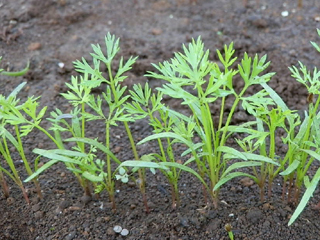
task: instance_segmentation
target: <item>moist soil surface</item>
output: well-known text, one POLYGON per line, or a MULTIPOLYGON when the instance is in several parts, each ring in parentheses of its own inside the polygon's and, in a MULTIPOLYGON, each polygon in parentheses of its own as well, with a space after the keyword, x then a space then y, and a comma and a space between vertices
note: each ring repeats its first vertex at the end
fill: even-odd
MULTIPOLYGON (((121 55, 125 58, 140 56, 124 83, 130 88, 134 83, 144 83, 148 80, 152 88, 159 86, 160 81, 144 77, 145 72, 153 69, 151 64, 170 59, 175 51, 181 51, 182 44, 200 36, 211 53, 210 57, 213 61, 218 60, 214 51, 233 41, 237 56, 241 58, 246 51, 250 56, 267 54, 271 63, 268 70, 277 73, 268 84, 283 98, 290 108, 302 111, 307 108, 307 91, 290 76, 288 66, 295 65, 300 61, 309 67, 320 66, 319 55, 308 41, 320 42, 315 29, 320 27, 320 2, 315 0, 302 1, 303 7, 298 7, 298 1, 259 0, 255 1, 195 0, 135 0, 129 1, 107 0, 29 0, 0 1, 0 54, 3 58, 1 68, 12 71, 19 71, 30 60, 30 69, 26 76, 15 78, 0 76, 0 94, 8 95, 20 82, 27 81, 27 86, 20 94, 21 98, 41 95, 41 106, 48 106, 48 112, 57 107, 69 111, 71 106, 58 94, 67 91, 65 84, 74 73, 72 62, 83 57, 90 60, 91 43, 100 43, 103 47, 104 37, 108 31, 121 39, 121 55)), ((35 239, 39 240, 54 239, 229 239, 224 225, 231 224, 236 239, 320 239, 319 211, 314 207, 320 200, 318 189, 301 216, 291 227, 286 226, 296 206, 281 200, 282 178, 275 179, 272 197, 260 202, 258 185, 244 178, 236 178, 221 188, 219 205, 217 209, 205 204, 200 183, 188 174, 182 174, 179 184, 181 203, 174 211, 171 205, 170 186, 161 174, 148 174, 146 191, 150 213, 145 212, 140 192, 134 183, 116 185, 116 200, 117 210, 113 213, 106 193, 90 198, 84 196, 83 191, 76 179, 62 164, 56 164, 39 177, 44 198, 38 198, 31 183, 26 185, 31 203, 27 205, 19 188, 8 180, 11 187, 9 199, 0 194, 0 239, 35 239), (116 225, 130 231, 125 237, 113 230, 116 225)), ((112 128, 112 149, 121 160, 133 159, 123 126, 112 128)), ((36 132, 24 139, 27 157, 34 160, 32 150, 37 147, 44 148, 52 147, 43 134, 36 132)), ((152 132, 143 120, 131 126, 136 140, 140 140, 152 132)), ((99 137, 103 134, 99 125, 91 125, 89 131, 92 136, 99 137)), ((140 154, 155 151, 153 143, 138 147, 140 154)), ((238 111, 234 124, 245 121, 247 116, 238 111)), ((165 99, 174 108, 184 110, 176 100, 165 99)), ((23 178, 27 177, 18 156, 16 162, 23 178)), ((279 143, 277 152, 284 155, 285 147, 279 143)), ((177 146, 177 157, 185 148, 177 146)), ((311 177, 318 167, 312 166, 310 170, 311 177)), ((43 126, 49 125, 44 121, 43 126)))

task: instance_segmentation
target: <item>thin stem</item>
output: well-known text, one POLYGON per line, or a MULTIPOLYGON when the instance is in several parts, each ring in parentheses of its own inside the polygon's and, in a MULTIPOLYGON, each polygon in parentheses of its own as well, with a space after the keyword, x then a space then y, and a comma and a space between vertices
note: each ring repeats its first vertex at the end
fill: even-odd
MULTIPOLYGON (((240 94, 235 96, 236 97, 234 102, 227 119, 225 124, 223 133, 221 139, 220 146, 222 146, 224 145, 226 140, 227 128, 230 124, 234 113, 236 108, 237 107, 240 100, 242 96, 245 92, 247 88, 246 85, 241 92, 240 94)), ((221 157, 221 152, 219 153, 220 157, 221 157)))
MULTIPOLYGON (((310 147, 306 144, 305 144, 312 136, 310 138, 310 131, 312 127, 313 121, 317 114, 317 110, 319 106, 320 102, 320 98, 318 95, 318 97, 315 104, 310 104, 309 107, 309 113, 310 111, 307 128, 308 129, 305 134, 302 141, 302 149, 309 149, 310 147)), ((303 167, 297 169, 297 178, 295 186, 295 188, 299 188, 295 191, 300 193, 300 189, 303 181, 303 179, 309 167, 313 161, 313 158, 310 158, 308 163, 306 165, 307 157, 308 159, 308 155, 306 152, 302 152, 301 155, 301 161, 300 166, 302 166, 303 167)), ((300 196, 296 196, 296 194, 295 193, 294 200, 295 201, 299 201, 296 199, 300 196)))
POLYGON ((31 122, 28 123, 31 124, 42 132, 52 140, 56 145, 59 149, 64 149, 64 147, 59 144, 59 142, 49 133, 43 128, 41 126, 37 125, 35 125, 31 122))
POLYGON ((24 151, 20 135, 20 131, 19 130, 18 125, 15 125, 15 129, 17 140, 18 141, 19 149, 17 149, 23 161, 27 172, 29 176, 33 173, 28 162, 24 153, 24 151))
MULTIPOLYGON (((172 191, 174 192, 172 193, 175 197, 175 202, 173 201, 172 203, 174 207, 175 205, 174 209, 177 206, 179 206, 179 199, 178 182, 179 174, 177 173, 177 169, 174 167, 169 168, 172 170, 173 175, 171 180, 173 187, 172 191)), ((169 138, 167 138, 167 145, 168 145, 167 149, 169 158, 171 162, 175 162, 175 160, 172 148, 172 143, 171 143, 169 138)))
POLYGON ((25 189, 18 173, 16 169, 8 147, 7 142, 5 138, 3 138, 4 150, 2 144, 1 145, 1 152, 3 153, 4 157, 10 168, 13 174, 12 176, 9 172, 5 171, 20 188, 27 203, 28 204, 30 204, 30 201, 28 197, 27 193, 25 189))
POLYGON ((5 156, 4 156, 13 174, 14 179, 13 179, 20 187, 22 184, 22 183, 18 173, 13 162, 13 160, 10 153, 6 139, 7 138, 3 138, 4 150, 5 156))
POLYGON ((0 172, 0 182, 5 198, 7 198, 11 195, 10 194, 9 188, 5 179, 5 177, 1 169, 0 172))
POLYGON ((290 177, 288 187, 288 197, 287 202, 291 202, 292 201, 291 197, 293 182, 293 174, 291 174, 290 177))
MULTIPOLYGON (((83 102, 81 105, 82 116, 81 119, 81 137, 84 138, 85 136, 85 118, 83 117, 85 112, 85 105, 83 102)), ((81 142, 81 146, 83 153, 85 150, 85 143, 81 142)))
MULTIPOLYGON (((274 160, 275 154, 275 127, 271 126, 270 127, 270 140, 269 157, 273 160, 274 160)), ((268 164, 269 172, 268 190, 268 198, 270 198, 272 193, 272 184, 273 180, 274 166, 273 164, 268 164)))
MULTIPOLYGON (((123 122, 129 139, 131 146, 132 151, 134 155, 135 160, 139 160, 138 151, 137 153, 136 146, 134 140, 132 136, 132 134, 127 122, 123 122)), ((140 189, 142 194, 145 195, 145 185, 144 169, 139 169, 138 172, 140 181, 139 186, 140 189)), ((149 212, 148 207, 146 203, 146 202, 144 203, 146 207, 146 211, 149 212)), ((146 198, 145 196, 143 197, 146 198)))
POLYGON ((282 193, 282 200, 284 203, 286 192, 286 180, 285 178, 283 182, 282 193))
MULTIPOLYGON (((220 116, 219 121, 218 132, 221 129, 223 121, 224 112, 226 97, 224 97, 226 96, 222 97, 222 101, 220 111, 220 116)), ((225 66, 225 73, 226 75, 229 71, 228 67, 225 66)), ((223 90, 227 89, 226 88, 225 84, 224 86, 223 84, 223 90)))
MULTIPOLYGON (((116 209, 114 201, 114 189, 112 179, 111 164, 111 160, 109 155, 107 153, 106 157, 107 167, 107 188, 109 195, 110 200, 113 204, 113 210, 115 210, 116 209)), ((110 144, 110 125, 108 121, 106 123, 106 146, 109 150, 110 144)))
MULTIPOLYGON (((19 149, 17 149, 23 161, 27 172, 29 176, 33 173, 32 169, 31 169, 29 164, 26 158, 24 151, 23 145, 21 140, 20 133, 18 126, 19 125, 15 125, 15 129, 16 135, 18 141, 19 147, 19 149)), ((42 194, 40 185, 37 179, 35 178, 34 177, 33 182, 36 188, 37 192, 38 195, 41 200, 42 198, 42 194)))
POLYGON ((180 202, 178 188, 177 181, 175 180, 173 180, 172 184, 171 182, 172 194, 172 209, 176 209, 178 206, 179 208, 180 202))
MULTIPOLYGON (((139 187, 141 192, 143 196, 143 201, 145 206, 146 212, 149 212, 150 211, 148 206, 147 203, 147 199, 145 195, 145 170, 143 169, 139 169, 138 172, 140 181, 139 182, 139 187)), ((117 104, 119 100, 116 92, 116 88, 115 85, 116 85, 114 77, 112 76, 111 65, 109 61, 106 65, 107 65, 107 68, 109 76, 110 85, 112 93, 113 93, 114 99, 115 104, 117 104)), ((132 134, 127 122, 123 122, 129 139, 134 156, 135 160, 139 160, 138 152, 137 152, 135 143, 133 139, 132 134)))
POLYGON ((295 186, 294 202, 295 205, 297 205, 299 201, 300 192, 301 190, 301 186, 295 186))
MULTIPOLYGON (((220 130, 222 126, 223 120, 224 110, 226 98, 227 97, 223 97, 222 99, 220 111, 219 123, 218 130, 220 130)), ((223 90, 225 90, 225 88, 227 87, 223 86, 223 90)))

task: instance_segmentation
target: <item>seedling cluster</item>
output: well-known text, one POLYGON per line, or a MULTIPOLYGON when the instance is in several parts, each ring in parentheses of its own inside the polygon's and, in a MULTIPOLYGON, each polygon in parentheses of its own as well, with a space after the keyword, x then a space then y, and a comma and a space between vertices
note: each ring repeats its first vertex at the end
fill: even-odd
MULTIPOLYGON (((298 204, 303 183, 307 189, 289 223, 290 226, 304 208, 312 195, 320 179, 320 168, 310 181, 308 171, 314 160, 320 160, 319 146, 320 122, 319 104, 320 72, 316 68, 311 72, 299 61, 299 67, 291 67, 292 77, 305 86, 309 93, 308 100, 309 108, 302 120, 295 110, 289 109, 281 98, 268 84, 274 73, 267 72, 268 65, 267 55, 250 57, 246 53, 237 66, 233 44, 224 46, 223 51, 216 50, 221 65, 209 60, 209 50, 205 50, 201 37, 182 47, 184 51, 174 54, 172 60, 153 65, 157 71, 147 73, 146 77, 164 80, 164 84, 156 89, 151 89, 148 83, 135 85, 128 92, 123 82, 127 78, 126 74, 132 67, 138 57, 131 57, 127 60, 120 58, 117 69, 113 69, 115 58, 119 51, 119 40, 109 33, 105 38, 106 53, 97 45, 92 45, 92 66, 84 59, 74 62, 75 69, 81 75, 72 77, 70 83, 66 83, 68 92, 60 94, 72 105, 73 109, 68 114, 59 109, 54 110, 47 119, 51 124, 49 130, 41 127, 47 108, 38 109, 38 97, 30 97, 23 103, 17 98, 17 94, 24 84, 19 85, 8 97, 0 96, 1 157, 10 168, 10 172, 0 164, 0 182, 5 196, 9 196, 4 174, 12 178, 22 190, 27 201, 28 197, 24 189, 10 152, 10 144, 16 148, 22 159, 29 177, 25 181, 33 181, 42 196, 37 177, 57 162, 63 162, 76 177, 87 195, 92 195, 91 188, 97 195, 106 188, 114 211, 116 210, 115 187, 116 179, 125 183, 132 179, 139 186, 147 213, 149 210, 146 193, 146 169, 156 174, 156 169, 165 176, 172 188, 172 208, 179 207, 179 183, 180 174, 191 173, 202 183, 205 203, 218 208, 219 198, 219 191, 224 184, 236 177, 244 176, 252 178, 260 188, 261 202, 265 198, 264 193, 266 187, 270 199, 274 178, 283 176, 283 198, 298 204), (21 139, 35 129, 41 131, 55 144, 55 149, 34 149, 33 152, 39 156, 34 160, 35 166, 33 171, 24 153, 21 139), (134 159, 119 159, 110 149, 110 127, 124 124, 134 159), (129 125, 139 119, 147 119, 153 130, 152 134, 138 142, 133 139, 129 125), (87 125, 92 121, 104 123, 105 135, 103 139, 87 137, 87 125), (164 95, 180 100, 189 110, 190 114, 186 115, 164 104, 163 99, 164 95), (156 141, 160 152, 151 152, 141 156, 137 150, 136 145, 144 144, 150 141, 156 141), (232 125, 235 112, 239 108, 251 115, 251 120, 238 125, 232 125), (287 145, 288 151, 284 156, 277 152, 276 139, 279 128, 285 133, 282 137, 283 144, 287 145), (187 149, 178 157, 174 152, 174 144, 184 145, 187 149), (235 140, 239 148, 230 147, 227 140, 239 136, 235 140), (260 87, 254 95, 248 95, 246 91, 253 86, 260 87), (44 157, 50 160, 38 168, 39 159, 44 157), (106 87, 100 96, 93 91, 98 87, 106 87), (243 88, 235 89, 235 81, 243 81, 243 88), (212 113, 212 105, 219 106, 219 112, 212 113), (226 107, 228 101, 232 101, 231 109, 226 107), (14 127, 14 132, 9 131, 9 126, 14 127)), ((233 239, 232 228, 228 225, 229 238, 233 239)), ((320 47, 312 41, 313 46, 320 52, 320 47)))

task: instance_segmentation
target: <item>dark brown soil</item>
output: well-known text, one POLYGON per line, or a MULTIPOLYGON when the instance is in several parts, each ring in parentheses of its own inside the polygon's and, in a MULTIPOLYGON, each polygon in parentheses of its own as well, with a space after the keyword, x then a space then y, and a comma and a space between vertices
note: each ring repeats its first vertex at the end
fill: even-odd
MULTIPOLYGON (((121 38, 121 54, 126 58, 132 55, 139 57, 126 83, 130 87, 135 83, 144 82, 148 79, 143 76, 146 71, 152 70, 151 63, 157 63, 170 58, 173 52, 181 50, 181 45, 201 35, 206 47, 212 51, 211 58, 215 60, 214 51, 233 41, 239 57, 246 51, 249 55, 260 54, 267 54, 271 63, 269 70, 278 73, 269 83, 283 98, 290 107, 298 110, 306 108, 306 92, 302 86, 293 80, 287 67, 301 61, 309 67, 320 66, 319 55, 308 41, 320 42, 315 29, 320 27, 320 1, 304 0, 302 9, 297 7, 298 1, 258 0, 249 0, 247 6, 242 5, 246 1, 204 0, 135 0, 129 1, 107 0, 33 0, 29 1, 14 0, 0 2, 0 56, 4 56, 0 66, 6 70, 17 71, 23 67, 29 59, 32 67, 26 76, 17 78, 0 77, 0 93, 6 95, 22 81, 28 81, 27 88, 21 93, 21 97, 42 95, 41 104, 49 106, 49 111, 57 107, 69 108, 67 102, 60 97, 59 93, 66 90, 64 83, 70 80, 70 76, 75 73, 71 62, 84 56, 88 58, 91 51, 90 43, 103 43, 104 37, 108 31, 121 38), (289 15, 284 17, 280 14, 287 10, 289 15), (63 63, 64 67, 60 68, 58 63, 63 63)), ((27 205, 19 189, 12 183, 10 199, 0 195, 0 239, 67 239, 229 239, 224 227, 228 223, 232 225, 236 239, 256 240, 261 239, 320 239, 319 212, 312 207, 320 198, 318 189, 302 215, 290 228, 286 225, 295 208, 281 201, 281 178, 276 180, 272 198, 260 203, 258 186, 236 179, 224 186, 221 191, 219 209, 205 208, 200 184, 188 174, 183 174, 179 184, 181 196, 181 206, 175 211, 171 210, 170 189, 166 181, 160 174, 148 176, 147 194, 149 206, 152 210, 149 214, 145 213, 139 190, 131 184, 118 184, 116 197, 117 213, 112 213, 107 194, 102 194, 99 199, 89 200, 83 197, 83 192, 75 178, 62 164, 57 164, 40 177, 40 181, 44 197, 39 201, 31 186, 27 184, 31 204, 27 205), (115 233, 113 228, 117 225, 129 230, 129 234, 125 237, 115 233)), ((129 148, 123 127, 113 130, 113 147, 121 159, 132 159, 131 155, 125 150, 129 148)), ((25 142, 29 158, 33 158, 32 149, 36 147, 47 147, 44 136, 40 134, 31 136, 25 142)), ((142 122, 133 126, 135 139, 140 139, 149 134, 151 130, 142 122)), ((92 134, 100 135, 99 126, 93 126, 90 130, 92 134)), ((139 149, 142 153, 151 149, 151 145, 145 145, 139 149)), ((155 87, 162 83, 149 79, 150 85, 155 87)), ((169 100, 170 104, 178 106, 173 100, 169 100)), ((311 175, 316 168, 311 169, 311 175)))

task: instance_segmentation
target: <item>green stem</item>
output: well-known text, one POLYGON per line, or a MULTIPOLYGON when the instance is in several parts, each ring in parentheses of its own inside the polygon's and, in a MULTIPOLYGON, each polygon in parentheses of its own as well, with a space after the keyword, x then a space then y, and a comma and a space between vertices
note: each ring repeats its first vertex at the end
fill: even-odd
MULTIPOLYGON (((106 157, 107 167, 107 188, 106 186, 109 196, 109 198, 112 203, 112 207, 115 212, 116 209, 114 195, 114 184, 112 180, 111 162, 110 156, 107 153, 106 157)), ((110 125, 108 121, 106 123, 106 146, 109 150, 110 148, 110 125)))
MULTIPOLYGON (((177 173, 177 169, 174 167, 172 167, 170 168, 173 174, 172 180, 171 181, 173 185, 173 193, 175 197, 176 202, 174 203, 173 201, 173 206, 179 206, 179 197, 178 184, 179 174, 177 173)), ((171 143, 169 138, 167 138, 168 150, 168 155, 171 162, 175 162, 175 160, 172 148, 172 143, 171 143)))
POLYGON ((23 161, 27 172, 29 176, 34 172, 32 171, 28 162, 24 153, 23 145, 21 140, 20 133, 18 126, 19 125, 15 125, 15 130, 18 143, 19 147, 19 149, 17 149, 23 161))
MULTIPOLYGON (((219 122, 218 131, 221 129, 223 121, 224 109, 225 105, 226 97, 223 97, 222 100, 221 104, 220 113, 219 122)), ((223 90, 225 90, 225 86, 223 86, 223 90)))
MULTIPOLYGON (((81 137, 84 138, 85 136, 85 120, 84 116, 85 110, 85 105, 86 104, 82 103, 81 108, 82 113, 81 122, 82 127, 81 128, 81 137)), ((81 143, 81 147, 83 152, 85 151, 85 143, 81 143)))
MULTIPOLYGON (((111 160, 109 155, 108 154, 106 155, 107 167, 108 185, 111 184, 112 180, 111 164, 111 160)), ((107 120, 106 127, 106 145, 107 149, 110 149, 110 125, 108 121, 107 120)))
MULTIPOLYGON (((224 146, 226 139, 227 129, 230 124, 234 113, 236 108, 237 107, 242 95, 243 95, 247 87, 245 86, 239 95, 236 95, 235 101, 234 102, 227 119, 223 130, 221 138, 216 140, 219 140, 219 142, 218 146, 215 147, 215 154, 213 155, 217 156, 213 159, 215 159, 215 171, 219 168, 222 155, 222 152, 216 152, 216 148, 219 146, 224 146)), ((211 187, 214 187, 219 178, 220 177, 218 172, 215 172, 212 183, 213 186, 211 187)))
POLYGON ((5 154, 4 156, 13 174, 15 180, 18 185, 21 186, 22 184, 22 182, 21 181, 18 173, 13 162, 13 160, 10 153, 6 139, 7 138, 3 138, 4 150, 3 148, 5 154))
MULTIPOLYGON (((138 170, 139 180, 140 178, 139 187, 141 192, 143 196, 143 201, 145 206, 146 212, 148 212, 150 211, 148 206, 147 203, 146 195, 145 190, 145 171, 144 169, 140 169, 138 170)), ((134 156, 135 160, 139 160, 139 158, 135 143, 130 129, 127 122, 124 122, 124 125, 129 139, 134 156)))
MULTIPOLYGON (((307 130, 303 138, 302 143, 302 149, 309 149, 310 147, 304 143, 310 140, 310 132, 312 127, 313 121, 317 114, 317 110, 319 106, 320 102, 320 98, 319 95, 316 102, 314 105, 312 104, 309 105, 309 112, 310 112, 308 121, 307 130)), ((308 156, 307 152, 302 152, 301 155, 301 161, 300 166, 302 166, 303 167, 297 169, 297 177, 296 184, 295 186, 299 188, 296 192, 300 192, 300 188, 302 184, 303 180, 304 177, 309 167, 313 161, 312 157, 306 165, 306 163, 308 156)), ((295 194, 295 201, 297 201, 297 197, 295 194)))
POLYGON ((133 138, 132 134, 127 122, 123 122, 126 130, 126 132, 128 136, 132 150, 133 151, 134 157, 136 160, 140 160, 139 159, 138 153, 136 149, 136 145, 133 138))
MULTIPOLYGON (((145 179, 145 169, 139 169, 138 172, 140 182, 139 183, 139 188, 143 196, 143 200, 145 207, 146 212, 149 213, 150 211, 148 206, 147 201, 145 190, 145 184, 146 186, 145 179)), ((135 160, 139 160, 138 151, 137 153, 136 145, 132 136, 132 134, 127 122, 123 122, 129 139, 131 146, 132 151, 134 155, 135 160)))
MULTIPOLYGON (((236 96, 235 100, 229 114, 225 124, 221 139, 220 144, 220 146, 224 146, 226 139, 227 129, 230 124, 234 113, 236 108, 237 107, 240 100, 242 96, 245 92, 247 88, 248 87, 244 87, 240 94, 236 96)), ((221 153, 219 154, 220 156, 218 157, 221 157, 221 153)))
MULTIPOLYGON (((58 141, 49 133, 43 128, 38 125, 34 125, 35 127, 41 131, 51 139, 56 145, 59 149, 64 149, 64 145, 63 147, 62 141, 58 141)), ((78 180, 80 184, 84 189, 85 190, 85 194, 90 196, 91 194, 89 188, 88 190, 88 185, 84 179, 78 174, 80 173, 73 172, 78 180)), ((74 165, 72 164, 67 164, 66 162, 66 166, 74 168, 74 165)), ((30 121, 29 124, 32 124, 30 121)))
POLYGON ((59 142, 49 133, 43 128, 41 126, 37 125, 35 125, 31 122, 28 123, 32 125, 35 127, 45 134, 47 136, 54 142, 59 149, 64 149, 64 147, 59 144, 59 142))
MULTIPOLYGON (((271 126, 270 127, 270 143, 269 152, 269 156, 273 161, 275 157, 275 127, 271 126)), ((268 191, 268 198, 270 198, 272 193, 271 193, 273 178, 274 168, 274 164, 268 164, 269 174, 268 191)))
POLYGON ((234 240, 234 236, 232 231, 229 231, 228 233, 230 240, 234 240))
POLYGON ((3 141, 4 147, 1 143, 0 146, 0 151, 8 164, 13 174, 13 175, 11 174, 7 171, 3 170, 13 180, 20 188, 27 203, 28 204, 30 204, 30 201, 27 194, 22 182, 18 173, 13 162, 7 143, 6 139, 3 136, 3 141))
MULTIPOLYGON (((29 176, 33 173, 32 169, 31 169, 29 164, 26 158, 24 151, 23 145, 21 140, 20 133, 18 126, 19 125, 15 125, 15 129, 16 135, 18 141, 19 149, 17 149, 24 163, 25 167, 26 170, 29 176)), ((37 179, 35 178, 34 177, 33 182, 36 188, 38 196, 42 199, 42 195, 40 185, 37 179)))
MULTIPOLYGON (((145 207, 147 212, 149 212, 149 209, 147 205, 147 202, 145 194, 145 177, 144 170, 139 169, 138 172, 140 181, 139 183, 139 187, 142 194, 145 207)), ((115 104, 117 105, 119 100, 116 92, 115 81, 112 75, 111 66, 110 62, 109 62, 105 65, 107 65, 107 69, 109 76, 111 90, 113 94, 115 104)), ((123 122, 129 139, 134 156, 135 160, 139 160, 138 152, 137 152, 135 143, 133 139, 132 134, 127 122, 123 122)))

